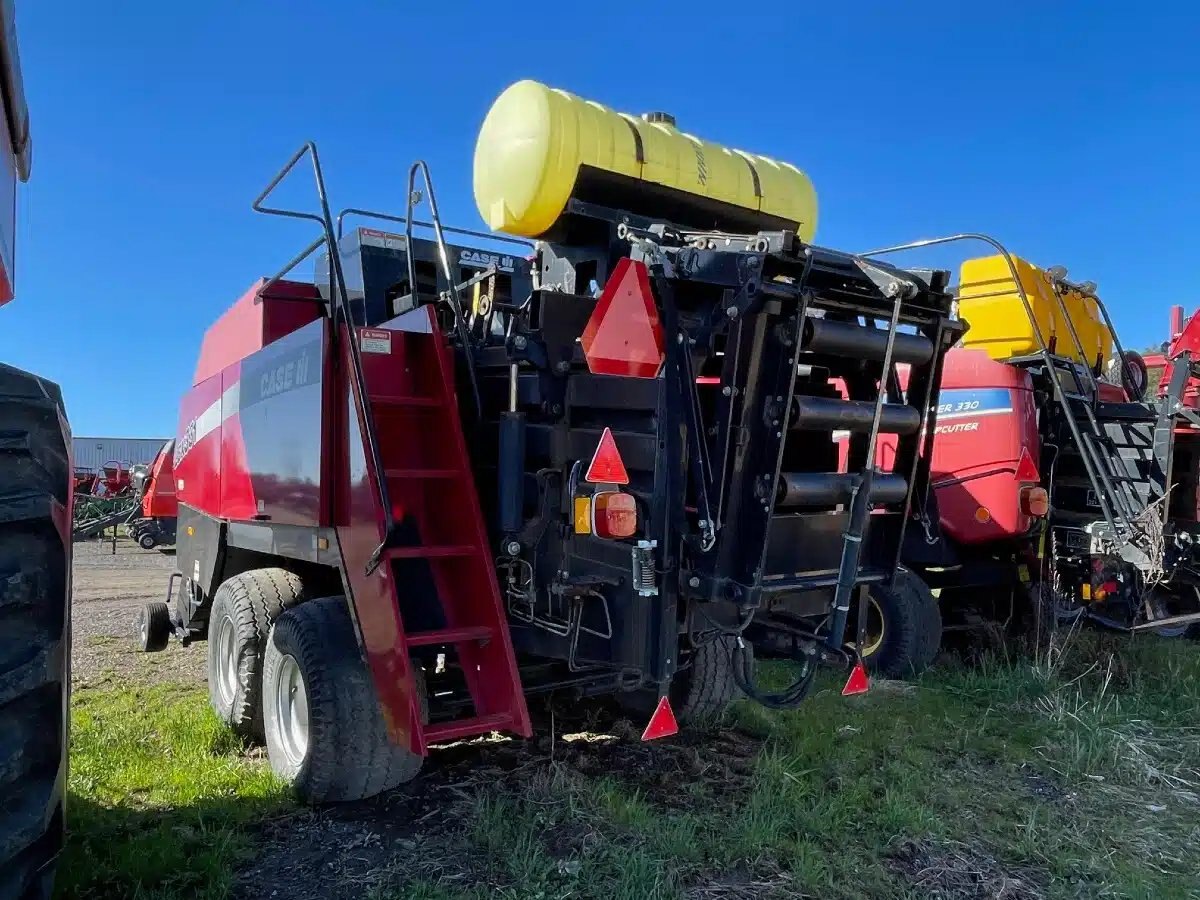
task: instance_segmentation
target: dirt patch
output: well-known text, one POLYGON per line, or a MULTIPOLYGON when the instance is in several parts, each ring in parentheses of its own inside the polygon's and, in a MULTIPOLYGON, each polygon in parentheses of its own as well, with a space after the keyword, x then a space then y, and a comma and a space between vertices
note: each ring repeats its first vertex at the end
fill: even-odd
MULTIPOLYGON (((404 787, 368 801, 313 812, 307 811, 272 823, 260 832, 255 864, 240 871, 234 895, 239 898, 286 897, 290 900, 347 900, 388 889, 401 898, 404 885, 423 880, 488 894, 509 885, 507 874, 472 835, 482 795, 545 807, 546 827, 537 835, 541 848, 562 877, 573 878, 586 858, 602 844, 620 843, 625 836, 609 825, 598 831, 599 823, 576 807, 574 793, 600 776, 613 779, 646 802, 676 810, 693 803, 711 806, 713 797, 744 791, 762 742, 735 730, 687 731, 667 741, 644 744, 634 724, 603 707, 585 715, 555 716, 556 737, 525 741, 498 737, 465 742, 434 750, 417 780, 404 787), (709 793, 703 796, 679 791, 679 784, 703 780, 709 793), (571 816, 556 816, 554 810, 571 806, 571 816)), ((751 871, 727 873, 693 886, 686 896, 698 899, 799 897, 787 873, 762 861, 751 871)), ((534 728, 538 735, 550 734, 550 721, 541 714, 534 728)))
POLYGON ((751 869, 738 868, 697 883, 684 890, 683 895, 686 900, 786 900, 806 900, 812 896, 799 891, 791 874, 780 868, 772 859, 759 859, 751 869))
POLYGON ((1045 895, 1046 873, 1034 869, 1004 865, 979 846, 954 842, 907 841, 891 853, 887 861, 888 868, 919 890, 921 896, 937 900, 1041 900, 1045 895))
POLYGON ((145 551, 129 540, 119 538, 114 555, 111 542, 84 541, 74 544, 72 599, 73 645, 72 649, 73 683, 82 687, 104 683, 105 679, 174 680, 192 681, 204 678, 204 645, 182 648, 174 642, 163 653, 145 654, 137 650, 135 642, 135 617, 145 602, 164 599, 170 574, 175 570, 175 555, 157 550, 145 551))

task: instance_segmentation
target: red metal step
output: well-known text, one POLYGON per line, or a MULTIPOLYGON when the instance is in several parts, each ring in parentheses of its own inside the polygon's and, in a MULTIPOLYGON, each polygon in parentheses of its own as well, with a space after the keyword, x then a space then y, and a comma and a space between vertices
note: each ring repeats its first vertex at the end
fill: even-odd
POLYGON ((495 731, 513 728, 515 724, 512 717, 507 712, 454 720, 424 726, 424 734, 427 743, 441 742, 463 738, 488 734, 495 731))
MULTIPOLYGON (((458 411, 453 353, 435 323, 432 308, 425 307, 428 329, 391 330, 390 352, 362 354, 361 367, 368 404, 351 403, 359 427, 350 430, 352 454, 370 464, 373 456, 365 435, 373 430, 379 440, 382 469, 370 480, 386 484, 393 515, 403 520, 403 533, 422 544, 389 548, 376 558, 389 516, 381 507, 379 490, 350 490, 346 510, 336 527, 349 598, 361 622, 371 623, 366 656, 394 740, 407 740, 414 752, 425 753, 428 742, 445 741, 503 730, 529 737, 531 728, 497 574, 458 411), (411 692, 412 649, 442 645, 457 658, 471 702, 462 719, 422 727, 411 692), (450 623, 448 628, 408 632, 404 618, 403 592, 411 589, 400 564, 405 560, 428 560, 432 589, 409 601, 431 606, 429 620, 450 623), (432 416, 413 416, 411 408, 429 408, 432 416), (367 404, 375 420, 373 429, 366 427, 367 404), (415 489, 422 484, 437 485, 438 490, 415 489)), ((343 372, 353 372, 349 340, 342 340, 343 372)))
POLYGON ((490 639, 493 634, 493 629, 486 626, 467 626, 469 627, 449 628, 406 634, 406 641, 409 647, 457 643, 490 639))
POLYGON ((413 559, 432 558, 465 557, 474 556, 478 554, 477 548, 471 545, 427 545, 423 546, 395 547, 385 550, 384 555, 391 559, 413 559))

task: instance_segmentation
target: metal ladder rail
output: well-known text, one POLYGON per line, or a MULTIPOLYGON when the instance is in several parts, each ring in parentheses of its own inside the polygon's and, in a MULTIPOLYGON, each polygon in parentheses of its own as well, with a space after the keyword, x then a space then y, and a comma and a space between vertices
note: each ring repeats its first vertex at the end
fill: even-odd
MULTIPOLYGON (((322 227, 324 234, 322 241, 326 245, 330 260, 332 337, 336 341, 339 321, 346 324, 351 364, 350 379, 352 393, 363 412, 363 435, 372 467, 377 474, 377 492, 384 518, 384 542, 376 549, 366 567, 366 575, 371 574, 378 565, 382 552, 396 527, 383 466, 370 399, 366 390, 360 350, 354 327, 343 270, 335 236, 335 229, 317 149, 314 142, 308 140, 288 161, 252 203, 252 209, 260 213, 315 221, 322 227), (264 202, 306 154, 311 158, 321 213, 317 214, 266 206, 264 202)), ((289 264, 286 273, 321 244, 316 243, 289 264)))
MULTIPOLYGON (((1076 287, 1051 276, 1050 281, 1051 289, 1079 356, 1085 363, 1084 367, 1087 374, 1087 386, 1091 392, 1091 400, 1084 400, 1081 405, 1088 420, 1092 432, 1098 439, 1103 440, 1105 435, 1096 417, 1094 408, 1099 399, 1099 386, 1097 378, 1090 367, 1086 365, 1086 354, 1074 323, 1067 307, 1062 287, 1076 287)), ((1125 516, 1132 520, 1140 512, 1133 501, 1126 482, 1120 482, 1125 486, 1123 490, 1117 490, 1114 484, 1114 501, 1120 505, 1125 516)), ((1071 370, 1076 384, 1081 386, 1078 366, 1072 365, 1071 370)), ((1101 473, 1108 474, 1101 460, 1101 473)), ((1117 478, 1121 477, 1120 471, 1113 471, 1117 478)), ((1107 480, 1105 486, 1109 487, 1107 480)))
MULTIPOLYGON (((850 514, 845 531, 835 590, 830 629, 825 643, 832 649, 840 649, 844 642, 850 604, 850 594, 857 584, 861 563, 862 546, 869 522, 873 484, 876 467, 876 446, 879 435, 883 407, 887 397, 895 340, 903 301, 915 292, 916 284, 897 279, 887 286, 893 302, 879 385, 867 445, 867 456, 857 484, 854 488, 848 505, 850 514)), ((859 625, 856 646, 861 658, 862 639, 865 633, 866 597, 865 592, 860 592, 858 613, 859 625)))
MULTIPOLYGON (((477 421, 482 420, 483 412, 474 356, 471 346, 470 334, 463 311, 462 296, 459 285, 455 282, 450 266, 448 252, 428 166, 424 160, 417 160, 411 166, 408 173, 405 224, 405 243, 411 248, 414 222, 413 211, 422 196, 415 190, 417 173, 421 173, 430 209, 431 222, 444 279, 449 287, 439 297, 451 306, 457 334, 462 346, 476 410, 477 421)), ((415 255, 409 251, 406 256, 410 290, 415 303, 418 299, 415 255)))
POLYGON ((1126 387, 1126 376, 1130 369, 1126 362, 1125 354, 1115 327, 1105 304, 1095 292, 1094 286, 1090 289, 1086 289, 1083 285, 1070 282, 1063 276, 1060 280, 1067 286, 1094 301, 1100 311, 1112 340, 1114 350, 1121 366, 1122 378, 1121 386, 1126 387))
POLYGON ((1105 521, 1122 546, 1128 542, 1128 534, 1133 530, 1121 511, 1114 511, 1110 498, 1114 496, 1111 484, 1100 468, 1094 449, 1084 440, 1077 421, 1070 409, 1065 391, 1054 371, 1054 360, 1040 329, 1010 253, 1000 242, 986 234, 968 232, 943 237, 927 239, 871 250, 858 255, 865 257, 872 257, 957 242, 973 240, 988 244, 1004 258, 1016 291, 1026 312, 1039 346, 1039 353, 1050 375, 1055 398, 1064 412, 1072 438, 1078 448, 1090 481, 1097 490, 1097 495, 1105 521))

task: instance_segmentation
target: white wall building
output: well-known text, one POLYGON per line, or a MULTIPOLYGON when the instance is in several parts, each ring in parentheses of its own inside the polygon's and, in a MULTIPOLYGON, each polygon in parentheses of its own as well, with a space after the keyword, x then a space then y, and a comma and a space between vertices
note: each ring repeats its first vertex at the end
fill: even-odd
POLYGON ((166 438, 128 438, 73 436, 74 467, 93 470, 112 460, 117 460, 125 466, 142 463, 150 464, 165 442, 166 438))

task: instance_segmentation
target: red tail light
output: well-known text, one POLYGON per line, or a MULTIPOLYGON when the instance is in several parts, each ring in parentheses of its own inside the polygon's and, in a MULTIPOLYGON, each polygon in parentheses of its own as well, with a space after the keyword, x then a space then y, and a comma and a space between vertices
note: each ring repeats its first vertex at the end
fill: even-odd
POLYGON ((631 494, 613 491, 596 493, 592 499, 592 511, 591 532, 598 537, 609 539, 621 539, 631 537, 637 532, 637 512, 635 499, 631 494))
POLYGON ((1021 510, 1024 515, 1039 518, 1047 515, 1049 508, 1048 492, 1040 486, 1022 488, 1020 495, 1020 502, 1021 510))

